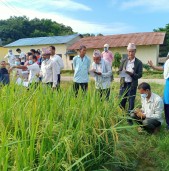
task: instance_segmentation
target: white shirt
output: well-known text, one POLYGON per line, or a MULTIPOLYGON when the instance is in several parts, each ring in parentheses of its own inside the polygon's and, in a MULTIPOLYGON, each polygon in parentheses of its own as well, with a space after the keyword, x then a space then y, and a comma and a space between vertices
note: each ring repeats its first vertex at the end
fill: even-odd
POLYGON ((55 62, 57 61, 53 61, 50 59, 47 61, 43 61, 41 67, 40 75, 42 76, 42 81, 43 83, 47 83, 51 82, 53 83, 53 87, 56 87, 57 83, 58 76, 57 76, 59 73, 59 67, 57 63, 55 62))
POLYGON ((99 64, 96 64, 94 61, 92 64, 92 69, 96 70, 96 72, 101 72, 102 74, 100 75, 94 74, 95 80, 95 85, 96 89, 106 89, 110 87, 111 83, 112 70, 110 65, 109 62, 103 59, 102 58, 99 64))
POLYGON ((40 69, 38 64, 36 63, 31 64, 33 65, 27 65, 27 67, 30 72, 29 73, 28 82, 30 83, 35 82, 39 82, 39 77, 36 75, 40 73, 40 69))
MULTIPOLYGON (((57 63, 58 63, 59 68, 59 72, 60 71, 64 68, 64 64, 62 58, 58 55, 55 54, 54 56, 50 56, 50 59, 53 60, 57 63)), ((60 74, 60 72, 58 73, 60 74)))
MULTIPOLYGON (((133 68, 134 68, 135 57, 134 59, 130 61, 129 59, 126 66, 126 71, 128 71, 132 73, 134 72, 133 68)), ((132 82, 132 80, 131 76, 127 74, 125 77, 125 82, 132 82)))
POLYGON ((142 110, 144 114, 145 114, 147 119, 156 119, 162 123, 163 121, 162 116, 163 108, 164 110, 163 102, 162 98, 158 95, 154 93, 151 93, 151 96, 149 100, 145 99, 147 98, 143 98, 141 99, 142 105, 142 110))
POLYGON ((26 60, 26 54, 23 52, 21 52, 19 56, 19 57, 21 60, 21 62, 25 62, 26 60))
POLYGON ((3 58, 8 58, 8 62, 12 67, 15 63, 15 55, 12 54, 14 53, 9 53, 3 58))

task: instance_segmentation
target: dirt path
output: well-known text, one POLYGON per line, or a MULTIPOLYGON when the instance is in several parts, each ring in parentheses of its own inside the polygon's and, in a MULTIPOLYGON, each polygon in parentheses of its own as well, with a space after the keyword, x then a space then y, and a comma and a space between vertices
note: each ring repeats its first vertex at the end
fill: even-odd
MULTIPOLYGON (((143 78, 139 79, 139 83, 143 82, 154 83, 163 84, 164 85, 165 84, 165 80, 163 79, 141 79, 143 78)), ((61 76, 61 80, 64 81, 72 81, 73 79, 73 77, 71 76, 61 76)), ((121 80, 118 78, 114 78, 114 82, 118 82, 121 80)), ((90 78, 91 80, 94 78, 90 78)))

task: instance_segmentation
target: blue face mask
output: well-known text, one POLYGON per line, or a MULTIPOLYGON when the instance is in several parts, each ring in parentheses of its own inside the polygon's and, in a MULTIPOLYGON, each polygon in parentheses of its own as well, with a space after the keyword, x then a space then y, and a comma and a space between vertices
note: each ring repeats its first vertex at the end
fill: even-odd
POLYGON ((104 51, 108 51, 108 48, 106 47, 104 47, 104 51))
POLYGON ((19 61, 15 61, 15 65, 17 66, 21 64, 20 63, 19 61))
POLYGON ((148 94, 144 94, 146 93, 142 94, 141 93, 141 98, 147 98, 148 94))
POLYGON ((32 65, 33 63, 33 61, 31 60, 29 60, 29 64, 32 65))

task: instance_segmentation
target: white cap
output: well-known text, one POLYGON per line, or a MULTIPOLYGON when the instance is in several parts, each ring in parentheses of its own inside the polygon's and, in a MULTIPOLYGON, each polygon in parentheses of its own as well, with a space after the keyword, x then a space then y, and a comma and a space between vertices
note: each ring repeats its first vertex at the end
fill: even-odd
POLYGON ((127 50, 131 49, 133 49, 131 50, 136 49, 136 45, 133 43, 129 43, 127 47, 127 50))
POLYGON ((94 57, 101 57, 101 52, 100 51, 96 49, 95 51, 94 49, 93 56, 94 57))
POLYGON ((109 44, 106 44, 103 46, 109 48, 109 44))

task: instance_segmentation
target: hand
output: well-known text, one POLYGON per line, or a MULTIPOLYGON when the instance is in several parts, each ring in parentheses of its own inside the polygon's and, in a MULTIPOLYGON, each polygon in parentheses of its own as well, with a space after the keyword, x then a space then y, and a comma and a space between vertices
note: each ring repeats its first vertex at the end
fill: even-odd
POLYGON ((14 66, 10 68, 9 69, 8 71, 11 72, 15 67, 14 66))
POLYGON ((132 76, 134 74, 132 72, 126 71, 125 71, 128 75, 132 76))
POLYGON ((144 119, 146 117, 145 114, 144 115, 140 109, 135 111, 136 116, 142 119, 144 119))
POLYGON ((94 73, 98 75, 103 75, 101 74, 103 73, 99 72, 94 71, 94 73))
POLYGON ((150 60, 149 59, 148 63, 152 68, 154 66, 152 61, 150 60))

